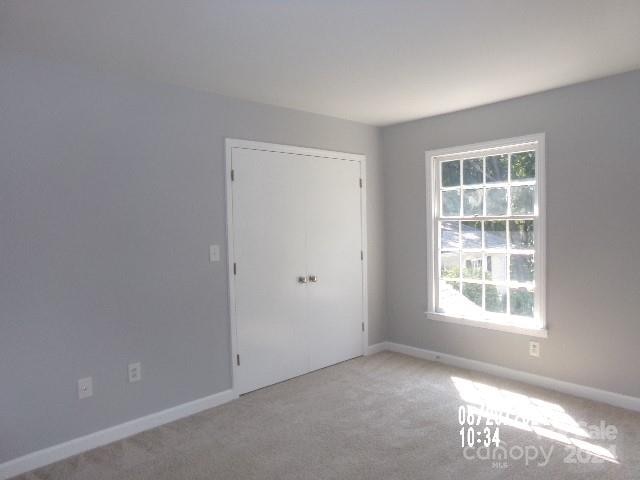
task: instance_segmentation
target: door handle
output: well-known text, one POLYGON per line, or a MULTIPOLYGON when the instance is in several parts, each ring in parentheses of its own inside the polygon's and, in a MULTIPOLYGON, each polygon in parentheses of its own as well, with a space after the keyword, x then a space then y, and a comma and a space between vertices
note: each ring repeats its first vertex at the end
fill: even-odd
POLYGON ((318 279, 317 275, 309 275, 309 281, 312 283, 317 283, 318 279))
POLYGON ((307 284, 308 282, 308 278, 305 276, 299 276, 297 279, 298 283, 303 284, 307 284))

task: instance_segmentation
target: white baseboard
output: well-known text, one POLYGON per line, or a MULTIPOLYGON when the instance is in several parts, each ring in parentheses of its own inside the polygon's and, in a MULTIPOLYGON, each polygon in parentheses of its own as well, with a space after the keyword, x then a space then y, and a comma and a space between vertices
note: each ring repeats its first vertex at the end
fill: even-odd
POLYGON ((376 344, 368 346, 365 355, 370 355, 378 353, 383 351, 388 350, 387 345, 388 342, 381 342, 376 344))
MULTIPOLYGON (((0 480, 4 480, 69 457, 122 439, 228 402, 238 397, 231 389, 155 413, 44 449, 26 455, 0 464, 0 480)), ((382 342, 367 347, 366 355, 370 355, 384 351, 391 351, 471 370, 483 372, 537 386, 635 411, 640 411, 640 398, 576 384, 479 361, 391 342, 382 342)))
POLYGON ((228 402, 236 398, 232 390, 227 390, 216 394, 199 399, 139 418, 81 437, 16 458, 0 465, 0 480, 5 480, 12 477, 110 443, 114 442, 133 435, 171 422, 217 406, 228 402))
POLYGON ((384 342, 371 347, 376 347, 376 352, 386 350, 401 353, 415 357, 438 362, 457 367, 486 373, 501 377, 510 379, 587 399, 609 404, 614 406, 636 411, 640 411, 640 398, 635 397, 568 382, 479 361, 391 342, 384 342))

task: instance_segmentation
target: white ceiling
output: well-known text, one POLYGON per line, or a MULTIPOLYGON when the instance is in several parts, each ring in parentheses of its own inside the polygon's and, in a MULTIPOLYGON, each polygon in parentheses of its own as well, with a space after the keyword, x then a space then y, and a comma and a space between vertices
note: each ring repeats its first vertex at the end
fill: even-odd
POLYGON ((640 68, 640 0, 214 0, 0 0, 0 51, 18 52, 64 62, 85 63, 119 72, 244 99, 330 115, 376 125, 384 125, 457 110, 640 68))

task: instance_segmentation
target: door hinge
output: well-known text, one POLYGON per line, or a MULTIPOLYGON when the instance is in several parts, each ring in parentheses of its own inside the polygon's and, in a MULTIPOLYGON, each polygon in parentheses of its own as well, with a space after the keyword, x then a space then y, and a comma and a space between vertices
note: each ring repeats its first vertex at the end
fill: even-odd
POLYGON ((233 274, 236 275, 237 273, 237 265, 234 261, 233 268, 233 274))
POLYGON ((365 326, 363 321, 362 323, 362 330, 364 333, 365 330, 365 326))
POLYGON ((359 186, 361 189, 363 185, 363 181, 361 177, 359 180, 359 186))
POLYGON ((233 169, 232 169, 230 174, 231 178, 231 181, 234 181, 235 179, 235 174, 233 169))
POLYGON ((362 249, 360 253, 361 260, 364 260, 364 255, 362 249))
POLYGON ((237 364, 237 366, 240 366, 240 356, 238 353, 236 356, 237 364))

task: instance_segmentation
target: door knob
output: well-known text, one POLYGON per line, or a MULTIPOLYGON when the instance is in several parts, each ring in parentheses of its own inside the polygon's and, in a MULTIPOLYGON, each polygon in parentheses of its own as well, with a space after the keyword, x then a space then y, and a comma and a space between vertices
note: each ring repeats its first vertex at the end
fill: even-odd
POLYGON ((307 284, 308 282, 308 281, 307 277, 303 276, 299 276, 297 280, 298 280, 298 283, 303 284, 307 284))
POLYGON ((312 283, 317 283, 318 279, 317 275, 309 275, 309 281, 312 283))

